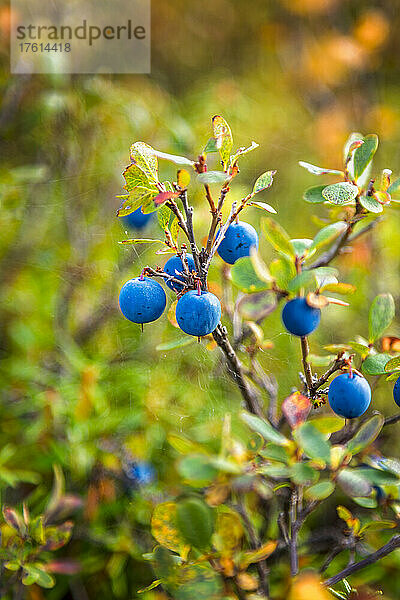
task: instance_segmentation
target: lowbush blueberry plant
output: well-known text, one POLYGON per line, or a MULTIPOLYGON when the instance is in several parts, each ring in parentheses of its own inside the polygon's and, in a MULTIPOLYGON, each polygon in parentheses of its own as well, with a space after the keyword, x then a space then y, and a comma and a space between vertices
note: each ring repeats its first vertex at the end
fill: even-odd
MULTIPOLYGON (((318 212, 318 223, 325 223, 312 239, 290 236, 278 221, 267 215, 278 211, 259 198, 273 185, 274 169, 260 174, 249 193, 231 200, 242 161, 259 146, 255 142, 234 151, 231 128, 220 115, 212 118, 213 133, 196 159, 162 153, 139 141, 131 145, 130 164, 124 172, 125 190, 118 216, 126 216, 140 208, 146 215, 156 211, 164 239, 129 239, 121 244, 159 243, 157 254, 173 254, 164 266, 145 266, 141 278, 124 285, 120 310, 133 322, 152 321, 163 313, 165 302, 162 291, 139 293, 154 278, 163 279, 176 298, 176 324, 186 333, 219 346, 233 381, 238 387, 246 409, 239 414, 248 432, 247 445, 231 432, 231 416, 226 414, 222 428, 220 449, 202 447, 200 442, 177 436, 169 441, 180 455, 177 466, 183 482, 175 497, 157 504, 152 519, 152 533, 157 543, 148 555, 157 577, 149 589, 160 586, 176 600, 194 597, 202 599, 287 597, 286 572, 292 576, 290 597, 297 600, 306 585, 308 598, 352 598, 355 593, 346 578, 400 547, 400 535, 386 536, 376 551, 371 546, 376 540, 369 531, 397 529, 400 521, 400 460, 381 455, 378 437, 384 427, 400 420, 400 415, 385 417, 377 411, 371 396, 370 377, 396 381, 393 398, 399 404, 400 357, 385 334, 395 315, 394 301, 390 293, 380 293, 373 301, 369 312, 368 337, 358 336, 352 331, 347 342, 331 343, 324 352, 310 353, 310 334, 317 330, 322 312, 330 305, 348 306, 339 296, 353 294, 355 286, 339 280, 339 271, 332 264, 339 255, 351 252, 353 243, 376 227, 383 216, 400 198, 400 179, 392 182, 389 168, 371 176, 372 161, 378 145, 377 135, 351 134, 345 146, 343 164, 338 170, 299 162, 313 176, 336 178, 337 182, 317 184, 305 190, 304 201, 318 212), (299 338, 302 370, 297 388, 287 397, 281 399, 277 380, 263 365, 263 351, 273 345, 264 339, 263 322, 283 303, 282 319, 286 330, 299 338), (202 186, 211 219, 201 247, 194 229, 195 211, 189 200, 189 186, 202 186), (238 217, 261 209, 261 233, 276 255, 267 265, 258 252, 258 232, 238 217), (232 304, 208 291, 210 268, 218 265, 218 254, 227 264, 220 264, 224 289, 230 288, 235 298, 232 304), (331 537, 317 524, 326 511, 335 508, 338 519, 337 536, 331 537), (161 181, 158 168, 158 157, 178 165, 175 182, 161 181), (322 539, 321 549, 305 533, 304 523, 309 517, 316 539, 322 539), (307 565, 315 569, 299 576, 299 557, 307 550, 307 565), (339 503, 347 496, 351 510, 339 503), (210 167, 218 156, 220 167, 210 167)), ((188 344, 181 336, 169 349, 188 344)))

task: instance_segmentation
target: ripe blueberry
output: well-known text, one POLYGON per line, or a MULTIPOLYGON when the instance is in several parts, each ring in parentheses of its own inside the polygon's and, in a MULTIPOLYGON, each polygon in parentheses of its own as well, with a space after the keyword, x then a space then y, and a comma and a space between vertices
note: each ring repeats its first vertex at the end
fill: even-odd
POLYGON ((197 290, 191 290, 186 293, 178 300, 176 308, 176 317, 178 325, 185 333, 198 337, 208 335, 216 328, 221 316, 221 305, 219 299, 213 294, 202 290, 200 294, 197 290))
POLYGON ((126 470, 127 476, 132 480, 139 486, 143 486, 151 484, 155 480, 156 474, 154 468, 151 464, 146 461, 137 461, 129 464, 126 470))
POLYGON ((129 320, 135 323, 145 323, 154 321, 160 317, 164 310, 166 305, 166 295, 164 290, 159 283, 146 277, 139 277, 127 281, 123 286, 120 292, 119 299, 119 303, 122 314, 129 320))
POLYGON ((301 337, 309 334, 315 330, 318 326, 320 321, 321 313, 320 309, 315 308, 308 305, 305 298, 301 297, 287 302, 282 311, 282 321, 288 331, 294 335, 301 337))
POLYGON ((366 379, 356 373, 351 374, 349 373, 343 373, 334 378, 329 387, 328 394, 329 404, 335 413, 345 418, 353 418, 361 416, 369 407, 371 400, 371 389, 366 379))
MULTIPOLYGON (((173 277, 182 281, 185 279, 178 273, 186 273, 180 257, 178 256, 173 256, 168 260, 164 266, 164 272, 173 277)), ((166 280, 165 282, 168 287, 173 290, 178 292, 182 290, 184 286, 175 282, 166 280)), ((195 264, 193 258, 191 254, 187 254, 186 257, 189 269, 189 272, 195 271, 195 264)))
POLYGON ((400 407, 400 376, 396 381, 396 382, 393 389, 393 396, 396 404, 400 407))
POLYGON ((251 247, 258 248, 258 235, 253 226, 247 223, 238 221, 238 223, 234 222, 228 228, 223 239, 218 248, 218 253, 225 262, 229 264, 234 264, 239 258, 250 255, 251 247))
POLYGON ((148 223, 152 217, 152 213, 142 213, 140 206, 138 209, 126 216, 121 218, 121 220, 125 226, 129 229, 143 229, 148 223))

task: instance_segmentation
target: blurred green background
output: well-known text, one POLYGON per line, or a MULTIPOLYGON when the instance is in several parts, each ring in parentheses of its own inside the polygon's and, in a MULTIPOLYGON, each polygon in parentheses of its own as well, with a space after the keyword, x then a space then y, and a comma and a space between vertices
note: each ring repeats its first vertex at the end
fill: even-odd
MULTIPOLYGON (((0 489, 2 503, 17 504, 25 497, 34 511, 41 508, 52 484, 52 464, 62 465, 68 491, 81 496, 84 505, 77 514, 74 539, 63 552, 80 563, 80 571, 71 579, 59 574, 54 590, 30 592, 34 598, 131 598, 153 578, 141 556, 152 544, 148 526, 153 505, 179 490, 174 464, 177 454, 167 442, 167 434, 176 431, 214 446, 225 411, 238 412, 242 400, 225 373, 218 349, 195 344, 168 352, 156 350, 157 345, 180 335, 166 317, 146 327, 144 334, 120 315, 116 301, 121 284, 148 264, 163 264, 166 257, 154 255, 154 247, 117 245, 126 235, 115 214, 123 182, 121 172, 128 161, 130 144, 141 139, 161 151, 197 157, 211 133, 211 116, 221 113, 231 125, 236 147, 256 140, 261 147, 244 159, 231 198, 240 199, 263 170, 279 170, 266 200, 278 210, 277 220, 295 237, 313 237, 326 213, 302 202, 303 189, 320 182, 298 166, 299 159, 340 169, 342 147, 350 131, 375 132, 381 138, 375 168, 392 168, 397 177, 400 173, 400 37, 400 13, 394 1, 294 0, 240 2, 224 0, 196 3, 152 0, 152 73, 147 76, 9 75, 8 53, 9 5, 0 6, 0 158, 0 276, 1 286, 0 339, 1 378, 0 489), (126 460, 150 460, 157 473, 157 483, 136 488, 124 474, 126 460), (2 462, 1 448, 8 449, 2 462)), ((358 285, 349 308, 331 307, 325 311, 322 326, 312 338, 312 351, 319 354, 323 344, 343 342, 367 333, 367 310, 376 293, 390 291, 398 304, 400 248, 398 236, 399 216, 391 207, 374 235, 357 243, 353 253, 338 260, 343 280, 358 285)), ((265 335, 275 346, 263 354, 263 366, 278 378, 280 401, 298 384, 299 347, 282 329, 277 311, 264 322, 265 335)), ((206 235, 208 211, 202 188, 193 184, 190 190, 196 210, 195 223, 199 241, 206 235)), ((373 404, 387 415, 394 413, 389 384, 378 384, 373 404)), ((399 454, 398 424, 386 431, 385 448, 390 455, 399 454)), ((220 286, 222 262, 217 258, 210 278, 220 286)), ((172 164, 161 163, 163 179, 176 178, 172 164)), ((146 229, 146 237, 158 237, 156 218, 146 229)), ((261 242, 261 254, 268 260, 273 256, 266 242, 261 242)), ((254 210, 247 217, 257 227, 260 211, 254 210)), ((388 333, 400 336, 399 320, 388 333)), ((377 566, 369 572, 383 577, 383 567, 377 566)))

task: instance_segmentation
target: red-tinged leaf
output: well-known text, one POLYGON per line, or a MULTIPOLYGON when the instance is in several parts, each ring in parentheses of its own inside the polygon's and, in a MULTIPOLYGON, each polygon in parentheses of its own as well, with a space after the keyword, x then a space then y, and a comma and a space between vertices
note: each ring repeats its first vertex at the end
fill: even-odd
POLYGON ((170 200, 179 196, 178 192, 167 191, 165 192, 161 192, 153 199, 155 206, 159 206, 166 202, 166 201, 170 200))
POLYGON ((389 193, 385 191, 375 191, 373 195, 376 200, 382 205, 386 205, 390 204, 391 200, 391 197, 389 193))
POLYGON ((46 568, 47 572, 69 575, 73 575, 77 573, 82 569, 82 565, 79 562, 72 559, 60 559, 58 560, 54 560, 47 563, 46 568))
POLYGON ((306 421, 311 408, 310 400, 299 392, 295 392, 285 399, 282 404, 282 411, 291 428, 294 428, 298 426, 302 423, 306 421))
POLYGON ((349 303, 346 302, 339 299, 330 297, 326 297, 327 301, 328 299, 329 304, 335 304, 341 306, 349 306, 349 303))
POLYGON ((3 516, 7 524, 21 534, 25 533, 25 525, 22 518, 15 509, 5 506, 2 510, 3 516))

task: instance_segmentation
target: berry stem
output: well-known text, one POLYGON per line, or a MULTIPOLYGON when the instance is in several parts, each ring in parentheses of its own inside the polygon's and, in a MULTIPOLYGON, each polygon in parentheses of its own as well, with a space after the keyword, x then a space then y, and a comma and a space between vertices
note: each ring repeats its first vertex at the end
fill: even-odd
POLYGON ((201 288, 201 283, 199 277, 197 280, 197 295, 200 296, 201 296, 202 291, 201 288))
POLYGON ((144 279, 145 274, 146 272, 146 268, 144 268, 141 273, 139 279, 141 281, 145 280, 144 279))

